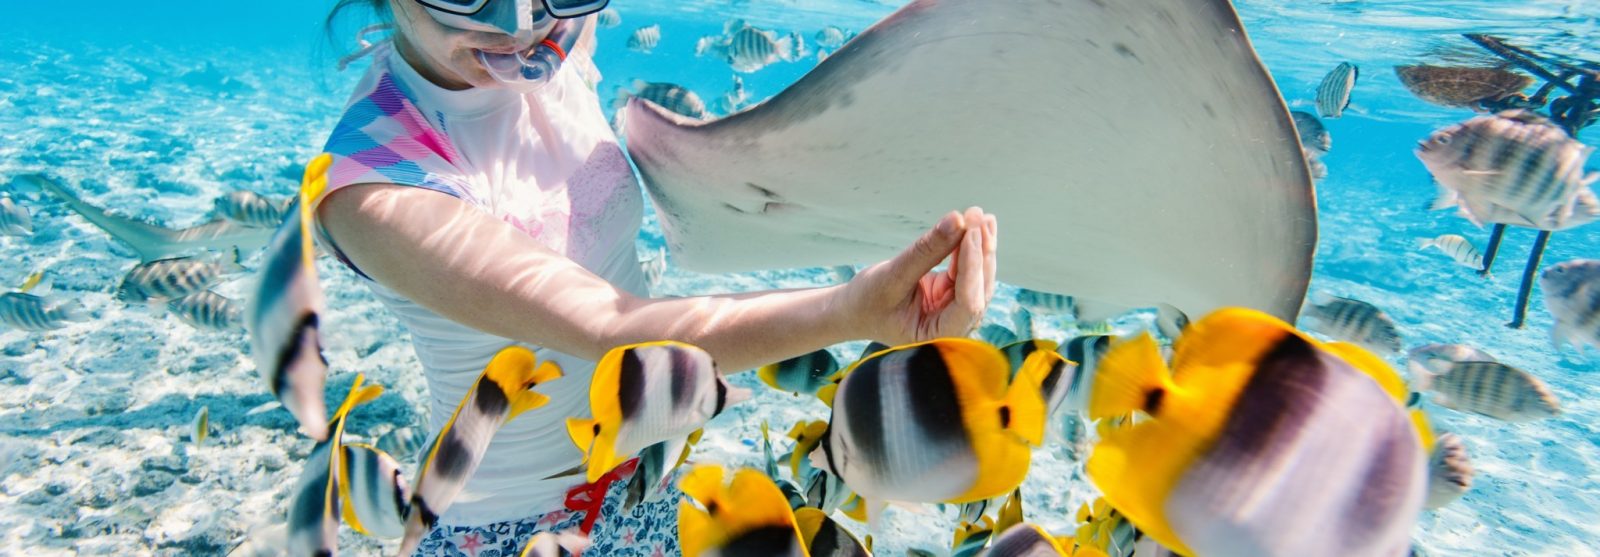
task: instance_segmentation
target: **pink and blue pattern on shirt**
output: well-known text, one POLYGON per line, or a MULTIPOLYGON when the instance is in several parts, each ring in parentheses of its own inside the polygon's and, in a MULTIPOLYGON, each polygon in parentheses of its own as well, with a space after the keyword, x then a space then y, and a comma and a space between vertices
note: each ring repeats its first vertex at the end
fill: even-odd
POLYGON ((329 173, 328 191, 360 183, 385 183, 426 188, 473 202, 471 189, 457 178, 459 155, 448 137, 434 128, 390 74, 382 73, 372 90, 351 103, 332 133, 324 149, 335 157, 329 173))

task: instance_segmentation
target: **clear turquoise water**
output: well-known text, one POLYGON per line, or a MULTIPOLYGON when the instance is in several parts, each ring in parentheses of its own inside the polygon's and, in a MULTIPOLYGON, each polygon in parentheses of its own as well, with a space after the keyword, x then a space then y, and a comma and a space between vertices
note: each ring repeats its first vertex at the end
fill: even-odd
MULTIPOLYGON (((1482 246, 1487 233, 1447 213, 1424 212, 1434 188, 1410 149, 1430 131, 1471 115, 1422 103, 1403 90, 1389 67, 1429 56, 1471 61, 1475 53, 1457 34, 1486 31, 1555 54, 1600 62, 1600 0, 1306 2, 1295 0, 1246 0, 1236 4, 1256 45, 1292 107, 1305 109, 1318 79, 1338 61, 1351 60, 1364 70, 1351 115, 1325 123, 1334 137, 1327 179, 1317 187, 1322 230, 1312 290, 1357 297, 1386 309, 1412 346, 1434 342, 1472 343, 1542 378, 1563 402, 1560 418, 1515 425, 1432 407, 1435 425, 1465 437, 1477 472, 1472 491, 1454 505, 1424 515, 1415 534, 1419 547, 1433 555, 1588 555, 1600 539, 1600 437, 1595 356, 1549 347, 1550 318, 1536 292, 1526 329, 1504 328, 1532 233, 1512 230, 1493 278, 1483 279, 1436 253, 1416 251, 1415 239, 1459 232, 1482 246)), ((284 512, 286 490, 310 444, 293 436, 282 413, 247 414, 268 399, 239 350, 242 338, 200 332, 111 300, 109 293, 134 259, 56 203, 34 201, 35 236, 0 240, 0 284, 19 284, 31 271, 50 270, 62 295, 79 297, 97 316, 90 322, 45 334, 0 332, 0 554, 224 552, 256 524, 284 512), (199 406, 210 407, 217 440, 196 450, 181 441, 190 417, 199 406), (167 471, 170 455, 181 455, 182 466, 167 471)), ((319 27, 328 2, 218 3, 189 0, 137 4, 99 0, 47 6, 8 3, 0 29, 0 181, 32 171, 55 174, 97 203, 173 224, 198 222, 215 196, 240 188, 287 195, 295 186, 300 164, 320 148, 361 68, 336 74, 332 61, 350 45, 348 29, 327 45, 319 27)), ((899 4, 852 0, 695 2, 615 1, 624 24, 600 31, 603 102, 633 79, 680 83, 712 102, 729 88, 731 71, 723 62, 692 56, 696 38, 717 34, 728 17, 808 37, 826 24, 858 31, 899 4), (662 25, 662 43, 648 56, 624 49, 629 32, 648 23, 662 25)), ((394 322, 347 273, 325 266, 332 308, 328 353, 338 377, 360 369, 393 392, 351 426, 356 432, 416 422, 422 387, 407 341, 394 322)), ((754 465, 752 441, 759 418, 785 425, 820 412, 816 404, 767 393, 741 415, 715 423, 701 459, 754 465)), ((1042 450, 1028 483, 1030 519, 1059 531, 1092 492, 1057 450, 1042 450)), ((831 282, 820 269, 709 277, 672 268, 663 287, 670 295, 831 282)), ((950 515, 895 513, 877 540, 886 555, 948 538, 950 515)), ((753 101, 772 95, 812 67, 810 60, 776 64, 744 78, 753 101)), ((1545 263, 1600 257, 1600 228, 1557 234, 1545 263)), ((990 311, 1003 324, 1016 305, 1007 289, 990 311)), ((661 245, 653 217, 639 239, 643 254, 661 245)), ((345 549, 371 552, 380 546, 346 532, 345 549)), ((1593 129, 1580 139, 1600 143, 1593 129)))

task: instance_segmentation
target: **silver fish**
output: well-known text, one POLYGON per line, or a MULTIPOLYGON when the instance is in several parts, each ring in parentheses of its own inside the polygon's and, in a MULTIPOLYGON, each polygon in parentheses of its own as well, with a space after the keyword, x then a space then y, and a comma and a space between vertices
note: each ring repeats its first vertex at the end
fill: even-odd
POLYGON ((1348 62, 1342 62, 1326 75, 1316 89, 1316 107, 1320 115, 1325 118, 1339 118, 1350 103, 1351 94, 1359 76, 1359 69, 1348 62))
POLYGON ((1311 306, 1303 315, 1313 323, 1312 328, 1339 340, 1350 342, 1384 356, 1391 356, 1401 351, 1401 337, 1392 320, 1383 312, 1369 303, 1349 298, 1331 297, 1328 302, 1311 306))
POLYGON ((411 493, 398 461, 387 453, 370 445, 355 443, 347 443, 342 446, 340 464, 342 472, 337 483, 345 519, 358 533, 386 539, 395 539, 403 536, 405 513, 411 493))
POLYGON ((602 28, 613 28, 619 26, 622 22, 619 12, 615 9, 608 9, 600 11, 596 16, 596 23, 602 28))
POLYGON ((641 80, 634 80, 631 91, 620 89, 617 94, 614 103, 618 108, 625 106, 628 97, 635 97, 652 102, 672 112, 694 119, 705 119, 708 115, 705 104, 701 98, 691 90, 673 83, 646 82, 641 80))
POLYGON ((235 248, 229 256, 171 258, 141 263, 132 268, 125 276, 116 293, 117 300, 129 303, 137 303, 153 300, 172 300, 203 291, 221 282, 224 278, 244 271, 239 253, 235 248))
POLYGON ((16 203, 9 197, 0 197, 0 235, 21 236, 30 236, 33 231, 32 218, 27 208, 16 203))
POLYGON ((1429 462, 1429 487, 1425 507, 1431 509, 1442 508, 1460 497, 1471 488, 1474 471, 1465 446, 1460 437, 1453 433, 1442 433, 1436 439, 1434 449, 1429 462))
POLYGON ((75 298, 49 303, 43 298, 37 295, 20 292, 0 293, 0 325, 10 328, 33 332, 47 331, 62 328, 73 322, 85 320, 87 315, 80 301, 75 298))
POLYGON ((1499 362, 1468 361, 1452 364, 1446 372, 1438 375, 1424 374, 1417 379, 1419 389, 1432 390, 1436 395, 1431 399, 1442 406, 1464 412, 1468 412, 1512 422, 1530 421, 1554 416, 1560 414, 1559 401, 1542 381, 1525 371, 1499 362))
POLYGON ((1600 347, 1600 260, 1573 260, 1546 268, 1541 274, 1540 286, 1544 294, 1546 305, 1555 320, 1552 330, 1552 341, 1558 348, 1569 343, 1580 349, 1585 345, 1600 347))
POLYGON ((1461 235, 1451 234, 1447 234, 1429 239, 1423 239, 1418 242, 1419 249, 1435 248, 1448 255, 1459 264, 1468 268, 1481 269, 1483 265, 1483 255, 1471 242, 1461 235))
POLYGON ((1292 111, 1291 115, 1294 121, 1302 146, 1314 156, 1321 156, 1331 150, 1331 136, 1324 125, 1315 115, 1301 111, 1292 111))
POLYGON ((1579 199, 1593 182, 1600 177, 1600 173, 1584 173, 1584 165, 1594 149, 1570 137, 1564 130, 1538 115, 1523 110, 1511 110, 1492 115, 1478 117, 1435 132, 1417 148, 1416 154, 1444 191, 1435 208, 1459 204, 1475 222, 1495 222, 1479 213, 1502 209, 1550 231, 1571 226, 1568 221, 1590 218, 1577 209, 1593 201, 1579 199))
POLYGON ((242 308, 232 300, 210 291, 202 291, 167 302, 167 308, 183 321, 197 329, 215 331, 243 331, 242 308))
POLYGON ((1415 348, 1408 352, 1408 368, 1414 379, 1426 374, 1438 375, 1447 372, 1454 363, 1474 361, 1489 362, 1498 361, 1492 355, 1472 347, 1459 344, 1431 344, 1415 348))
POLYGON ((840 47, 850 38, 850 34, 837 26, 829 25, 820 30, 815 34, 814 39, 818 46, 831 49, 840 47))
POLYGON ((627 43, 629 49, 645 53, 650 53, 659 43, 661 39, 661 26, 654 24, 649 26, 637 28, 630 36, 627 43))
POLYGON ((309 208, 326 186, 326 172, 332 161, 331 155, 323 154, 307 164, 296 208, 276 231, 264 254, 255 285, 248 296, 244 317, 257 372, 271 392, 296 419, 306 434, 319 441, 327 438, 325 404, 323 391, 328 365, 322 353, 320 318, 325 302, 315 266, 315 251, 312 242, 312 214, 309 208))
POLYGON ((539 362, 531 350, 513 345, 502 350, 492 358, 441 431, 434 439, 412 486, 412 496, 406 508, 405 525, 399 555, 411 555, 425 534, 436 525, 439 515, 447 510, 481 462, 495 434, 502 426, 523 413, 543 406, 549 402, 549 397, 532 389, 562 376, 561 368, 552 362, 539 362))
POLYGON ((262 228, 275 228, 281 224, 294 200, 290 198, 275 200, 250 191, 234 191, 214 200, 214 213, 222 217, 246 226, 262 228))

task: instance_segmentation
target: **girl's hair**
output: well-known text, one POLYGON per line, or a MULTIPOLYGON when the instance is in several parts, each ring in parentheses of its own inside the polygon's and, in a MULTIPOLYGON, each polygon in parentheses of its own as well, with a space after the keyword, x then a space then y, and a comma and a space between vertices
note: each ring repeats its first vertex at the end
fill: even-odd
MULTIPOLYGON (((335 37, 338 19, 348 10, 355 8, 364 8, 381 23, 392 23, 392 15, 389 9, 389 0, 338 0, 324 21, 324 33, 327 41, 331 44, 339 44, 341 40, 348 40, 348 37, 335 37)), ((364 27, 366 24, 359 24, 356 28, 364 27)))

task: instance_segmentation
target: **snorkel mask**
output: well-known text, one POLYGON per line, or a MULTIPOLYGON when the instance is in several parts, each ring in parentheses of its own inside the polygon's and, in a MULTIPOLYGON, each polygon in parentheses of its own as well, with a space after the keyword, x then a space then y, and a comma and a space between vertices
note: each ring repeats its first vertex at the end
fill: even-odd
POLYGON ((588 24, 588 18, 581 17, 600 11, 610 0, 417 0, 439 24, 458 29, 514 34, 543 26, 550 17, 558 20, 545 39, 527 51, 511 53, 477 52, 479 60, 494 79, 513 88, 526 90, 546 84, 556 72, 588 24))

